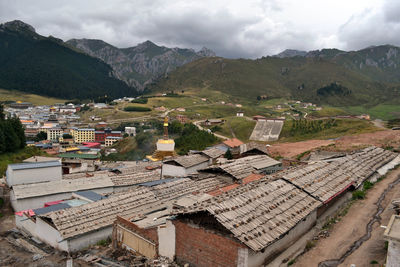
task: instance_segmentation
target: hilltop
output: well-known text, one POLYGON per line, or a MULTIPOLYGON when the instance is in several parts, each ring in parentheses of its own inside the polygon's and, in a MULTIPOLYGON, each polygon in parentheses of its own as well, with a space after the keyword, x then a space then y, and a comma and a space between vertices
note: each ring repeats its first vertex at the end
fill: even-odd
POLYGON ((168 48, 163 46, 159 46, 148 40, 135 46, 127 48, 118 48, 107 43, 101 40, 89 39, 72 39, 66 42, 72 46, 94 57, 101 59, 112 67, 116 76, 120 79, 124 81, 129 85, 134 87, 141 91, 145 88, 145 86, 152 83, 161 77, 181 66, 187 63, 194 61, 203 57, 214 57, 216 53, 204 47, 198 53, 192 49, 172 48, 168 48))
POLYGON ((281 97, 301 100, 321 104, 327 104, 336 106, 375 105, 382 103, 396 104, 400 102, 399 94, 400 79, 400 48, 387 45, 364 49, 359 51, 347 52, 335 49, 324 49, 320 51, 312 51, 303 56, 298 53, 292 57, 264 57, 256 60, 242 59, 204 58, 185 65, 160 80, 158 84, 148 87, 154 91, 183 90, 197 91, 202 88, 206 88, 233 95, 233 96, 250 100, 254 100, 259 96, 265 96, 269 98, 277 98, 281 97))
POLYGON ((80 52, 66 44, 61 40, 51 36, 47 37, 42 36, 36 33, 33 27, 21 21, 12 21, 0 25, 0 88, 7 89, 12 89, 42 95, 68 99, 75 98, 93 98, 106 95, 112 97, 117 97, 135 94, 135 90, 113 76, 113 71, 111 67, 102 61, 80 52))

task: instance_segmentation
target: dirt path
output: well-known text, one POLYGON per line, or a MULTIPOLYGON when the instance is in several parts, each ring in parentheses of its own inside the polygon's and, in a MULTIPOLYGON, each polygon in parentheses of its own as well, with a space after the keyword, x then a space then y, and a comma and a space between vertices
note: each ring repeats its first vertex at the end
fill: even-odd
POLYGON ((344 136, 339 138, 335 140, 313 140, 303 141, 291 143, 276 143, 270 146, 269 150, 272 155, 279 155, 286 158, 293 158, 302 153, 311 150, 313 150, 322 146, 326 146, 331 144, 335 144, 335 146, 331 148, 336 151, 337 150, 345 151, 354 150, 361 147, 372 146, 370 145, 381 146, 391 146, 395 147, 400 146, 400 130, 384 130, 380 131, 349 136, 344 136))
POLYGON ((333 140, 308 140, 310 141, 305 141, 290 143, 281 143, 271 145, 268 149, 272 155, 279 155, 285 158, 292 158, 306 151, 308 151, 322 146, 326 146, 331 144, 335 144, 333 140))
POLYGON ((377 211, 377 205, 378 200, 391 183, 395 182, 400 174, 400 168, 389 173, 386 178, 374 185, 374 187, 368 191, 366 199, 355 202, 350 208, 346 216, 343 217, 341 221, 337 222, 330 231, 330 236, 324 239, 318 241, 316 246, 306 253, 299 257, 293 266, 350 266, 350 264, 356 264, 356 266, 370 266, 370 261, 377 261, 381 264, 385 262, 386 253, 384 245, 383 233, 384 229, 380 228, 380 225, 387 225, 390 217, 394 212, 391 208, 391 200, 400 196, 400 183, 395 184, 387 193, 381 204, 384 211, 380 214, 380 221, 378 220, 372 224, 372 233, 370 237, 365 237, 368 222, 372 220, 377 211), (348 253, 351 247, 358 243, 355 242, 363 238, 365 239, 357 249, 353 253, 348 253), (349 254, 344 259, 346 252, 349 254), (325 262, 325 265, 319 264, 325 262), (338 262, 333 260, 340 260, 338 262))

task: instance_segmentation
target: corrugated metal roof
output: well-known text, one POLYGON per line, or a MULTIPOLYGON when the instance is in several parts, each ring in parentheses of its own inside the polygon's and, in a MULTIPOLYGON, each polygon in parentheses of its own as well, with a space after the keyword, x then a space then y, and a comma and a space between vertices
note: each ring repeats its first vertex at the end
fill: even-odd
POLYGON ((165 206, 171 201, 190 194, 194 192, 206 192, 214 189, 217 187, 225 186, 227 183, 216 178, 209 178, 198 181, 194 181, 187 178, 183 178, 178 180, 152 187, 145 187, 135 188, 123 193, 116 194, 102 200, 78 207, 61 210, 41 215, 51 219, 63 238, 66 239, 112 225, 117 215, 127 218, 133 218, 137 219, 144 218, 145 214, 165 206))
POLYGON ((174 214, 179 214, 192 213, 200 211, 207 211, 239 240, 255 251, 259 251, 274 242, 280 239, 282 235, 286 233, 318 207, 322 203, 313 198, 289 183, 283 180, 270 181, 266 178, 228 191, 223 194, 196 204, 188 208, 184 208, 174 214))
POLYGON ((183 178, 170 178, 168 179, 162 179, 148 182, 137 184, 140 186, 146 186, 150 187, 158 185, 165 183, 167 183, 175 181, 182 179, 183 178))
POLYGON ((92 201, 98 201, 102 199, 105 199, 106 197, 89 190, 85 190, 87 191, 79 191, 74 193, 78 195, 79 195, 92 201))
POLYGON ((10 164, 7 166, 13 170, 33 169, 39 168, 58 167, 62 165, 60 161, 59 160, 55 160, 53 161, 48 161, 36 162, 18 163, 14 164, 10 164))
POLYGON ((61 204, 57 204, 42 208, 35 209, 33 210, 35 214, 35 215, 39 215, 63 209, 66 209, 72 207, 66 203, 59 203, 61 204))
POLYGON ((202 153, 207 156, 214 159, 215 158, 217 158, 225 154, 226 151, 224 151, 220 149, 215 147, 216 148, 206 149, 208 150, 204 150, 200 153, 202 153))
POLYGON ((252 156, 249 156, 242 158, 236 160, 232 162, 220 165, 214 165, 199 171, 206 172, 213 172, 215 171, 224 172, 239 180, 243 179, 251 174, 263 169, 280 164, 280 162, 273 159, 265 155, 256 155, 252 156))
POLYGON ((109 177, 91 177, 87 178, 75 179, 70 179, 64 180, 39 183, 31 184, 17 185, 13 186, 12 190, 14 193, 16 199, 21 199, 54 194, 70 192, 74 192, 84 190, 99 188, 113 187, 114 185, 109 177))
POLYGON ((199 164, 204 162, 208 161, 208 158, 202 155, 198 154, 194 154, 192 155, 182 156, 174 158, 175 159, 167 160, 163 163, 165 164, 169 164, 167 163, 175 162, 185 168, 188 168, 199 164))
POLYGON ((331 200, 335 196, 353 184, 357 186, 370 176, 381 166, 392 160, 398 154, 375 147, 373 148, 368 148, 356 153, 347 156, 330 163, 326 162, 318 162, 314 164, 296 168, 289 173, 284 174, 282 178, 301 188, 305 191, 324 202, 331 200))

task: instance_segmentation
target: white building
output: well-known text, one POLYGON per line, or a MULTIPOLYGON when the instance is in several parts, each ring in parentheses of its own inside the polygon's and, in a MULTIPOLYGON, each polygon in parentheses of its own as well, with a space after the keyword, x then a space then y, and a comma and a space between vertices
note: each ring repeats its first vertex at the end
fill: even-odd
POLYGON ((136 136, 136 127, 125 127, 125 133, 129 135, 130 136, 136 136))
POLYGON ((194 155, 183 156, 173 159, 165 161, 162 166, 162 174, 165 176, 184 177, 190 174, 197 173, 197 170, 202 169, 208 167, 209 162, 209 158, 205 156, 198 154, 192 154, 194 155))
POLYGON ((9 164, 6 173, 6 182, 9 187, 17 185, 35 183, 45 182, 52 181, 57 181, 62 179, 62 165, 60 160, 53 160, 55 161, 37 162, 27 163, 9 164))
POLYGON ((12 206, 15 211, 19 211, 31 209, 42 208, 45 203, 55 201, 71 198, 73 193, 79 191, 90 190, 99 194, 108 193, 112 193, 114 184, 109 177, 90 177, 92 178, 64 179, 59 181, 55 181, 31 184, 19 185, 14 185, 10 193, 10 201, 12 206))

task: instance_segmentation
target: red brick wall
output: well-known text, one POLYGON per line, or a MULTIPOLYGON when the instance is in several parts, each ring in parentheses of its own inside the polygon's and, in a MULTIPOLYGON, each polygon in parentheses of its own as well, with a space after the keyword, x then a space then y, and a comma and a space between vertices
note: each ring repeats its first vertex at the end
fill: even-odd
POLYGON ((176 229, 176 259, 178 263, 183 264, 188 263, 192 266, 205 267, 214 266, 237 266, 238 248, 245 247, 240 243, 229 238, 224 237, 202 228, 196 228, 178 220, 174 220, 174 224, 176 229))

